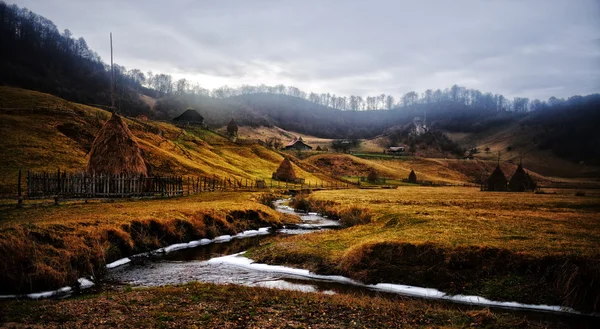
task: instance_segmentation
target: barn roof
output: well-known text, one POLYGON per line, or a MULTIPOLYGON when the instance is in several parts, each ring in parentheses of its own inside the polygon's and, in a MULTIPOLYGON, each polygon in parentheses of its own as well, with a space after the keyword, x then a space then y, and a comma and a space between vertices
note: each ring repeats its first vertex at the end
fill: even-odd
POLYGON ((204 118, 195 110, 190 108, 189 108, 177 117, 173 119, 173 121, 192 122, 202 122, 204 118))

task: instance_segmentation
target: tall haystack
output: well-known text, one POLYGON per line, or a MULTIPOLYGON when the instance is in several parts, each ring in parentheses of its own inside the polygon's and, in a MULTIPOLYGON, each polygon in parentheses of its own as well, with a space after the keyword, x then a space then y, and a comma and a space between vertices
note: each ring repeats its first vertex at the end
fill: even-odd
POLYGON ((511 178, 509 182, 509 187, 511 191, 516 192, 524 192, 530 190, 532 191, 535 190, 535 183, 528 173, 527 174, 520 163, 515 172, 511 178))
POLYGON ((408 182, 411 183, 416 184, 417 182, 417 177, 414 171, 414 170, 411 169, 411 171, 408 177, 408 182))
POLYGON ((147 176, 148 172, 138 144, 134 139, 133 135, 126 124, 120 116, 116 114, 112 114, 111 118, 107 121, 101 129, 93 142, 87 167, 87 173, 106 174, 117 174, 140 175, 147 176))
POLYGON ((233 118, 231 118, 231 119, 227 126, 227 134, 229 138, 233 138, 238 136, 238 127, 233 118))
POLYGON ((275 172, 273 173, 272 178, 275 179, 285 181, 294 181, 296 180, 296 176, 292 166, 292 164, 286 157, 275 172))
POLYGON ((508 180, 506 178, 499 165, 498 165, 491 175, 488 180, 488 191, 506 191, 507 189, 507 184, 508 180))

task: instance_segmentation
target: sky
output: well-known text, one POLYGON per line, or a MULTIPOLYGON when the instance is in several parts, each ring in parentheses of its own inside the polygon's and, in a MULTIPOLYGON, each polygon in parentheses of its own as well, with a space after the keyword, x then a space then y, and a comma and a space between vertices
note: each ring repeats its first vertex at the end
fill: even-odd
POLYGON ((292 85, 309 92, 367 96, 384 93, 399 96, 410 91, 423 92, 427 89, 443 89, 455 84, 487 92, 500 93, 510 98, 517 96, 544 99, 554 96, 559 98, 600 92, 600 0, 427 0, 423 1, 377 0, 282 0, 278 1, 254 0, 193 1, 189 0, 100 0, 7 0, 52 20, 61 31, 68 28, 75 37, 83 37, 105 62, 110 62, 109 32, 113 33, 115 62, 126 67, 169 74, 176 78, 185 78, 210 90, 223 85, 238 86, 245 84, 292 85))

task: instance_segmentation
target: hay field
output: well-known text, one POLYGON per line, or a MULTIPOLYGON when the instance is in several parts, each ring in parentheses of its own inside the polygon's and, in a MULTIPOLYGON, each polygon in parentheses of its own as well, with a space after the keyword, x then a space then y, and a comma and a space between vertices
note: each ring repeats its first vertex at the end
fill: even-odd
POLYGON ((349 207, 355 207, 354 215, 371 215, 372 223, 339 230, 287 238, 253 251, 252 256, 259 261, 303 267, 322 273, 341 274, 368 282, 392 282, 437 288, 450 293, 475 294, 494 299, 565 305, 590 311, 600 309, 600 190, 585 191, 585 196, 575 196, 574 190, 565 190, 555 194, 481 192, 476 188, 407 186, 392 190, 363 190, 319 191, 307 196, 312 210, 331 214, 342 213, 349 207))
MULTIPOLYGON (((96 108, 66 101, 60 98, 46 94, 22 89, 2 86, 0 90, 0 154, 0 194, 15 194, 18 169, 55 172, 59 168, 71 172, 84 171, 88 160, 88 153, 95 137, 102 126, 111 115, 106 111, 96 108)), ((213 132, 198 128, 181 129, 169 123, 150 121, 144 123, 129 119, 124 119, 140 145, 152 175, 176 175, 213 176, 242 179, 268 179, 283 160, 283 155, 260 145, 238 145, 213 132)), ((294 164, 297 176, 311 181, 332 180, 321 173, 311 173, 294 164)))
POLYGON ((294 222, 296 217, 281 214, 260 203, 259 193, 241 192, 220 193, 215 192, 177 198, 145 200, 120 200, 112 202, 94 201, 86 204, 81 201, 64 203, 59 206, 37 204, 18 209, 12 204, 0 206, 0 282, 3 282, 0 294, 17 293, 54 289, 71 284, 79 277, 91 275, 101 275, 105 264, 125 256, 159 248, 170 244, 208 238, 224 234, 235 234, 242 231, 267 226, 279 227, 283 222, 294 222))

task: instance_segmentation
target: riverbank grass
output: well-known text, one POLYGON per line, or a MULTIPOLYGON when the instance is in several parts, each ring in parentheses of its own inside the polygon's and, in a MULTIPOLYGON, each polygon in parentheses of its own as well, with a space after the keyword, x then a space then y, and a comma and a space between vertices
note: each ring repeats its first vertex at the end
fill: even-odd
POLYGON ((95 328, 99 327, 140 328, 343 328, 453 328, 478 327, 511 328, 563 328, 566 324, 560 320, 531 320, 510 313, 485 309, 459 309, 453 306, 399 298, 388 298, 348 295, 330 295, 237 286, 193 283, 188 285, 145 289, 126 289, 56 301, 0 301, 0 321, 10 328, 21 328, 42 326, 46 328, 95 328))
POLYGON ((162 199, 93 201, 89 203, 77 202, 65 203, 58 206, 40 204, 19 209, 11 205, 4 205, 0 214, 0 280, 3 284, 0 293, 25 293, 53 289, 72 284, 81 276, 100 276, 104 270, 104 265, 119 258, 159 248, 171 244, 228 234, 232 235, 242 231, 264 227, 279 227, 285 222, 293 222, 297 220, 294 216, 284 215, 261 203, 259 193, 245 193, 239 192, 223 193, 215 192, 183 197, 162 199))
POLYGON ((422 187, 416 186, 387 190, 359 190, 319 191, 307 197, 312 211, 329 211, 354 205, 366 208, 372 215, 372 223, 345 229, 279 239, 267 246, 252 251, 250 257, 258 261, 307 268, 319 273, 344 275, 366 282, 390 282, 437 288, 449 293, 482 295, 489 298, 539 304, 545 303, 569 306, 588 311, 600 309, 600 249, 600 200, 597 192, 590 191, 585 197, 575 196, 574 191, 551 194, 481 192, 477 189, 450 187, 422 187))

